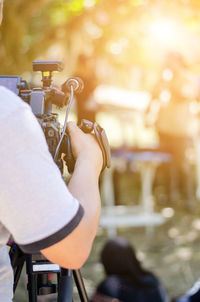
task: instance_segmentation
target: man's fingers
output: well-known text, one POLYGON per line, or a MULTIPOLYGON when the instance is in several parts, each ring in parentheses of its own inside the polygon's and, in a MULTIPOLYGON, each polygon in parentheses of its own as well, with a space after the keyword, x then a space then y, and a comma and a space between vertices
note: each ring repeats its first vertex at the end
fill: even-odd
POLYGON ((67 132, 70 136, 71 137, 77 135, 81 132, 82 134, 82 132, 78 126, 77 126, 75 122, 71 121, 67 123, 67 132))

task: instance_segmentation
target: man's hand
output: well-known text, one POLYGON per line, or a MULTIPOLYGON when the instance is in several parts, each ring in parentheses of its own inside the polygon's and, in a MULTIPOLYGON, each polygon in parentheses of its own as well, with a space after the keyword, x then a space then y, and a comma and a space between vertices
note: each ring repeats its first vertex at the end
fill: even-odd
POLYGON ((76 122, 69 122, 67 126, 67 131, 70 137, 70 139, 72 150, 73 155, 76 161, 76 165, 83 161, 87 161, 88 165, 92 165, 96 170, 98 174, 99 175, 101 171, 103 163, 103 159, 102 152, 98 143, 94 135, 85 133, 74 123, 76 122))

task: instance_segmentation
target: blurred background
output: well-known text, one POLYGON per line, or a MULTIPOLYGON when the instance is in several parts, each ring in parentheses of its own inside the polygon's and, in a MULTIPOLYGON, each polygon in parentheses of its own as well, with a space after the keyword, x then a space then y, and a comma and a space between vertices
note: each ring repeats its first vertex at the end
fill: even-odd
MULTIPOLYGON (((108 0, 5 0, 3 21, 0 31, 0 75, 19 75, 34 87, 41 84, 41 74, 32 72, 32 61, 36 59, 64 60, 64 71, 54 74, 54 84, 59 87, 69 76, 78 76, 83 79, 85 87, 82 93, 76 96, 70 117, 79 123, 82 118, 98 121, 106 131, 112 149, 112 168, 104 172, 100 181, 103 205, 100 227, 91 255, 82 271, 88 295, 92 295, 98 282, 103 279, 104 272, 99 260, 99 253, 108 237, 119 235, 128 239, 135 247, 139 258, 147 269, 153 270, 162 282, 170 298, 183 294, 200 276, 199 262, 200 228, 200 114, 200 2, 196 0, 108 0)), ((24 275, 14 301, 27 301, 24 283, 24 275)), ((53 108, 59 115, 59 119, 63 124, 65 109, 53 108)))

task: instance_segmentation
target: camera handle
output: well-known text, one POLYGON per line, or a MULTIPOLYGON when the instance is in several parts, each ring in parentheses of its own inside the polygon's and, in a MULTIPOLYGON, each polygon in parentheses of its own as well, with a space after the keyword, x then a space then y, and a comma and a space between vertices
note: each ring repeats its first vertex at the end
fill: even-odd
MULTIPOLYGON (((90 133, 94 135, 101 149, 103 158, 103 161, 102 172, 106 167, 109 168, 111 164, 110 148, 108 140, 105 132, 103 128, 101 128, 99 124, 90 122, 90 121, 83 119, 82 118, 80 126, 78 127, 85 133, 90 133)), ((75 160, 72 153, 70 140, 68 135, 66 133, 65 135, 62 147, 63 153, 65 153, 64 160, 65 161, 68 168, 69 173, 73 173, 75 165, 75 160)))

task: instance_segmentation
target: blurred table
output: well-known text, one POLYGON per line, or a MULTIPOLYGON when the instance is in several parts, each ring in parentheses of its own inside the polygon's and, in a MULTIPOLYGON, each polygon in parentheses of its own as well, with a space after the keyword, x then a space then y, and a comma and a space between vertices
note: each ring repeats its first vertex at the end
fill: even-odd
POLYGON ((101 191, 102 197, 105 202, 105 205, 102 210, 102 214, 100 222, 101 226, 107 229, 108 235, 111 237, 116 235, 117 227, 134 227, 145 226, 148 233, 152 232, 154 226, 164 224, 164 219, 162 215, 154 212, 154 203, 152 190, 156 169, 160 163, 171 162, 171 155, 165 153, 152 150, 153 151, 135 151, 137 152, 120 150, 112 154, 112 165, 110 169, 106 169, 103 176, 101 191), (115 203, 114 191, 113 176, 114 169, 125 169, 127 162, 132 164, 137 163, 139 166, 139 170, 141 177, 141 197, 138 206, 116 206, 115 203))

